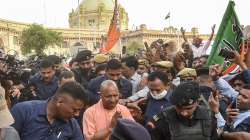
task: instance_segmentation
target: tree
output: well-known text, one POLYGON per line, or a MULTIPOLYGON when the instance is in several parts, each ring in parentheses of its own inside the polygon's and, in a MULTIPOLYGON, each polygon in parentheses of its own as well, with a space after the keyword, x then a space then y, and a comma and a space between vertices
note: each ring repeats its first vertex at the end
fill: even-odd
POLYGON ((31 24, 29 28, 23 30, 21 36, 20 40, 21 44, 21 49, 23 54, 26 54, 31 53, 32 50, 34 50, 36 54, 43 54, 44 49, 51 45, 56 45, 60 46, 63 41, 63 38, 61 34, 61 33, 47 29, 46 30, 43 26, 35 24, 31 24))
POLYGON ((132 55, 137 54, 139 49, 142 48, 144 48, 143 44, 141 44, 137 42, 133 41, 132 43, 127 46, 127 52, 126 53, 130 55, 132 55))

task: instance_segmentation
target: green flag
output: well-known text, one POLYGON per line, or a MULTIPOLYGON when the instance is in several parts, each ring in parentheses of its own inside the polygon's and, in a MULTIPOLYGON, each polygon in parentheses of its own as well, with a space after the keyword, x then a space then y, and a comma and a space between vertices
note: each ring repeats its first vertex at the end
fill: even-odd
POLYGON ((225 68, 224 74, 231 74, 239 70, 239 66, 235 65, 237 64, 232 64, 229 60, 218 55, 220 54, 221 49, 225 49, 231 51, 236 50, 240 53, 240 49, 243 39, 243 35, 240 23, 239 22, 238 18, 234 9, 235 4, 234 1, 230 0, 226 10, 224 14, 223 18, 218 31, 216 37, 212 46, 212 49, 207 62, 208 65, 217 64, 224 64, 224 70, 225 68))

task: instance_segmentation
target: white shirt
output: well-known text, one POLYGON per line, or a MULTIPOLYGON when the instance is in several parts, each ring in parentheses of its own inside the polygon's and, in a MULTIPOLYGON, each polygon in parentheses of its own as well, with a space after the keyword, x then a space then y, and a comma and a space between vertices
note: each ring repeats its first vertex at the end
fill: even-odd
POLYGON ((129 99, 129 100, 133 102, 136 101, 141 98, 147 97, 147 95, 149 91, 149 89, 147 85, 146 87, 145 87, 141 90, 137 92, 133 95, 127 98, 129 99))
POLYGON ((136 71, 135 73, 130 79, 131 84, 132 82, 132 95, 136 93, 138 89, 138 87, 140 83, 141 79, 141 75, 139 75, 136 71))
POLYGON ((197 48, 196 46, 192 45, 191 46, 191 50, 192 48, 194 58, 199 57, 207 54, 206 53, 206 52, 209 47, 211 43, 211 41, 207 41, 204 46, 201 46, 197 48))

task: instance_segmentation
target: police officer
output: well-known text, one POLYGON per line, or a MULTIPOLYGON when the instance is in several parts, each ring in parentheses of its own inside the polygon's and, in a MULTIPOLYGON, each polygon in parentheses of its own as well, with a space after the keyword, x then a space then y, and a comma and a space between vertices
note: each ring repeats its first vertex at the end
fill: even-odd
POLYGON ((177 73, 177 77, 181 78, 180 79, 181 84, 183 82, 191 81, 195 81, 197 77, 197 73, 195 69, 189 68, 185 68, 183 69, 179 72, 177 73))
POLYGON ((94 56, 94 64, 95 66, 94 71, 95 75, 94 79, 95 78, 99 76, 105 75, 106 72, 105 72, 107 64, 107 63, 109 60, 109 56, 105 54, 98 54, 94 56))
POLYGON ((109 56, 105 54, 98 54, 94 56, 94 60, 95 66, 103 64, 106 64, 109 60, 109 56))
POLYGON ((200 96, 199 87, 198 83, 194 82, 186 82, 181 84, 174 90, 170 99, 174 106, 165 109, 159 114, 154 116, 152 121, 149 125, 151 129, 150 128, 151 135, 153 140, 188 140, 186 139, 195 140, 210 140, 217 139, 216 124, 216 119, 212 117, 211 112, 206 108, 198 105, 198 99, 200 96))
POLYGON ((147 59, 139 59, 138 61, 139 65, 138 66, 137 73, 141 75, 142 76, 145 74, 147 74, 149 69, 148 70, 149 66, 149 63, 147 59))
POLYGON ((156 69, 154 70, 164 72, 166 74, 167 74, 168 77, 171 82, 175 76, 174 70, 173 67, 173 63, 170 61, 158 61, 157 63, 156 61, 154 65, 156 69))

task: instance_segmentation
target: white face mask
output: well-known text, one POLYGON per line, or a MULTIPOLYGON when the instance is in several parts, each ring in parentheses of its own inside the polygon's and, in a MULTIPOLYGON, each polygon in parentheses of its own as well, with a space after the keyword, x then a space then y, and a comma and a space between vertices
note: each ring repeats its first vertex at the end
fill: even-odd
POLYGON ((167 92, 168 91, 164 90, 159 94, 155 94, 157 95, 152 94, 151 90, 150 92, 150 96, 151 95, 153 99, 158 100, 162 99, 166 96, 167 92))

